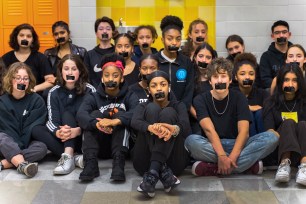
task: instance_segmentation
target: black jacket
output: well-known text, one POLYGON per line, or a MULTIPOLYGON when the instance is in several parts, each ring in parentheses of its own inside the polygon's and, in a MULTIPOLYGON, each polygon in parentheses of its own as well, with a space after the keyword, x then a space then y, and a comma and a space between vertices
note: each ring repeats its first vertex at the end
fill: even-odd
POLYGON ((120 91, 116 97, 113 97, 106 94, 104 85, 101 82, 95 93, 91 93, 85 98, 80 107, 77 114, 77 119, 79 126, 83 129, 92 131, 93 130, 97 130, 96 125, 97 119, 90 114, 94 111, 98 110, 104 115, 108 115, 115 108, 117 108, 119 113, 117 118, 120 120, 123 126, 128 127, 130 126, 130 122, 133 114, 133 109, 137 106, 138 102, 138 97, 134 95, 134 93, 128 91, 128 87, 126 83, 123 83, 121 86, 120 91))
MULTIPOLYGON (((270 88, 273 79, 277 74, 279 69, 285 64, 285 60, 286 58, 285 54, 281 52, 275 48, 275 42, 272 42, 267 51, 262 54, 260 61, 260 65, 259 70, 262 84, 261 88, 270 88)), ((288 47, 293 44, 290 42, 288 42, 288 47)))
POLYGON ((49 92, 47 99, 48 115, 48 122, 47 120, 46 126, 53 135, 55 135, 56 131, 60 129, 59 127, 60 125, 64 125, 62 121, 62 116, 64 112, 68 111, 75 116, 80 106, 86 95, 87 94, 91 93, 96 91, 94 87, 92 85, 88 84, 87 83, 85 93, 80 95, 77 95, 75 89, 71 90, 69 90, 65 88, 58 85, 54 86, 49 92))
POLYGON ((182 101, 186 106, 188 111, 190 107, 192 102, 194 85, 194 66, 190 59, 184 55, 180 52, 177 52, 177 57, 173 63, 170 62, 165 59, 161 54, 162 50, 157 53, 157 55, 159 59, 159 69, 169 74, 170 77, 171 89, 174 93, 178 101, 182 101))
MULTIPOLYGON (((139 67, 140 59, 141 58, 143 54, 139 46, 140 45, 135 45, 134 48, 134 56, 133 54, 132 59, 139 67)), ((156 48, 151 47, 151 51, 153 55, 154 54, 158 52, 156 48)))
MULTIPOLYGON (((60 58, 58 56, 59 47, 53 47, 55 48, 50 48, 46 50, 45 50, 44 54, 46 55, 52 67, 53 73, 56 76, 57 65, 60 60, 60 58)), ((78 46, 70 43, 70 48, 71 54, 79 55, 80 56, 83 61, 84 59, 84 57, 87 52, 85 48, 81 47, 78 46)))

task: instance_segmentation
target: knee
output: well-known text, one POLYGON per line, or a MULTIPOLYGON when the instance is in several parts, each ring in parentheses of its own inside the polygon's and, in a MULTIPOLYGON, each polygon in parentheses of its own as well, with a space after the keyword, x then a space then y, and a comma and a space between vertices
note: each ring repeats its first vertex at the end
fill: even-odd
POLYGON ((148 104, 145 109, 146 114, 149 115, 154 114, 154 115, 159 113, 162 109, 161 110, 160 106, 153 102, 152 102, 148 104))
POLYGON ((275 145, 277 145, 279 140, 279 138, 276 134, 271 131, 267 131, 262 134, 264 134, 263 137, 264 137, 263 140, 264 140, 266 144, 275 145))
POLYGON ((189 135, 185 140, 185 141, 184 145, 188 152, 189 151, 192 149, 197 148, 195 147, 199 144, 198 140, 200 139, 198 138, 203 136, 192 134, 194 135, 189 135))
POLYGON ((178 120, 177 112, 176 112, 174 108, 170 107, 167 107, 160 111, 159 117, 159 121, 162 122, 173 124, 178 120))
POLYGON ((282 123, 283 126, 291 126, 296 124, 296 122, 292 119, 285 119, 282 123))
POLYGON ((298 127, 301 128, 299 127, 306 128, 306 121, 302 121, 298 122, 298 127))
POLYGON ((39 160, 43 159, 46 155, 47 153, 47 149, 48 151, 46 144, 42 142, 36 141, 35 140, 35 145, 34 143, 33 148, 35 148, 37 152, 37 154, 38 160, 39 160))

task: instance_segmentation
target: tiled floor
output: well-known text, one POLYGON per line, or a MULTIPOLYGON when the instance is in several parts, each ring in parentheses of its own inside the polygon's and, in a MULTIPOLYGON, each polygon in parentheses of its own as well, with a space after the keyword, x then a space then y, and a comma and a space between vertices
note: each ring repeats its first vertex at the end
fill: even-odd
POLYGON ((0 171, 0 204, 37 203, 37 204, 54 203, 66 203, 70 204, 77 203, 84 203, 121 204, 130 203, 170 204, 182 203, 184 204, 197 203, 266 203, 270 204, 277 203, 289 203, 291 204, 306 203, 306 187, 300 186, 295 183, 294 174, 296 171, 292 173, 292 178, 289 184, 281 185, 274 182, 274 175, 275 171, 265 171, 263 175, 259 176, 247 175, 236 175, 224 178, 216 177, 194 177, 190 172, 190 168, 185 170, 184 174, 180 177, 181 183, 174 191, 169 194, 164 193, 161 183, 157 184, 156 195, 154 199, 150 199, 137 192, 136 189, 142 179, 133 169, 131 162, 128 161, 126 165, 126 172, 127 180, 123 183, 114 183, 109 180, 111 169, 111 160, 99 161, 99 164, 101 176, 89 183, 83 183, 79 182, 78 177, 82 169, 75 169, 71 174, 63 176, 53 176, 52 172, 56 164, 56 158, 49 156, 39 164, 39 172, 34 178, 28 179, 23 175, 19 174, 13 169, 0 171))

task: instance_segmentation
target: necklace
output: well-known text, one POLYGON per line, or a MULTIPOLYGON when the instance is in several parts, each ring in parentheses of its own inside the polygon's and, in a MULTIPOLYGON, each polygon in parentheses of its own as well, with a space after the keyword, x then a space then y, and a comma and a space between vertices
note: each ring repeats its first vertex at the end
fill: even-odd
POLYGON ((295 102, 291 110, 287 107, 286 102, 284 100, 284 104, 286 108, 289 112, 292 112, 294 109, 296 105, 296 99, 295 102))
POLYGON ((149 93, 147 89, 148 88, 143 88, 144 91, 147 97, 148 99, 149 97, 149 93))
POLYGON ((228 98, 226 106, 223 112, 218 112, 218 110, 217 110, 215 105, 213 96, 212 95, 212 100, 214 109, 218 115, 220 115, 224 114, 227 109, 230 97, 229 96, 229 92, 228 94, 228 98))

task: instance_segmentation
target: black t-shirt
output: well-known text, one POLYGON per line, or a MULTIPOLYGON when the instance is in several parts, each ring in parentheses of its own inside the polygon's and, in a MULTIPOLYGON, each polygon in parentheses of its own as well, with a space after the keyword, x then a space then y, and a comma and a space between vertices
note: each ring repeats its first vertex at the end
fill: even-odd
POLYGON ((220 138, 236 139, 238 135, 238 121, 244 120, 251 121, 251 117, 246 98, 242 93, 233 90, 229 90, 229 95, 220 101, 213 99, 211 92, 206 92, 201 94, 194 98, 193 103, 197 113, 198 122, 205 118, 209 117, 211 119, 215 129, 217 133, 220 138), (216 111, 216 108, 219 113, 224 113, 219 115, 216 111))
POLYGON ((139 82, 139 75, 140 73, 138 68, 136 64, 136 62, 133 70, 130 74, 126 75, 124 75, 124 77, 125 83, 126 81, 128 85, 132 85, 137 82, 139 82))
POLYGON ((264 109, 270 108, 268 109, 270 110, 264 110, 264 114, 265 113, 263 117, 264 121, 264 125, 266 130, 271 129, 277 130, 283 121, 282 114, 282 112, 297 112, 298 121, 306 121, 306 105, 304 102, 301 107, 301 102, 295 102, 295 100, 287 101, 284 102, 279 108, 274 105, 272 106, 271 98, 270 97, 264 107, 264 109))
MULTIPOLYGON (((44 76, 48 75, 53 74, 51 66, 49 62, 48 61, 47 57, 43 54, 39 52, 31 52, 31 53, 24 63, 28 65, 31 69, 37 81, 36 80, 36 84, 40 84, 44 82, 45 81, 44 76)), ((16 57, 14 53, 14 50, 13 50, 3 55, 3 60, 6 66, 8 67, 12 64, 19 61, 16 57)))
MULTIPOLYGON (((255 86, 253 86, 251 91, 247 98, 248 102, 248 105, 255 106, 253 105, 258 105, 262 107, 263 107, 264 101, 269 97, 269 93, 265 90, 260 88, 258 88, 255 86)), ((232 89, 236 91, 240 91, 239 87, 233 87, 232 89)))

